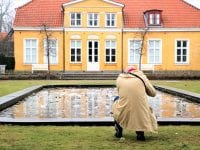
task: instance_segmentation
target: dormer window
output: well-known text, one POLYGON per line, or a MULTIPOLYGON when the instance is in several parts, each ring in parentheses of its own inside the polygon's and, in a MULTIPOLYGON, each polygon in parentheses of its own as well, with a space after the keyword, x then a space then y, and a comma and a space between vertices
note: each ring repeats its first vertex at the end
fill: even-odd
POLYGON ((159 10, 149 10, 144 13, 145 21, 146 26, 161 26, 161 12, 163 11, 159 10))

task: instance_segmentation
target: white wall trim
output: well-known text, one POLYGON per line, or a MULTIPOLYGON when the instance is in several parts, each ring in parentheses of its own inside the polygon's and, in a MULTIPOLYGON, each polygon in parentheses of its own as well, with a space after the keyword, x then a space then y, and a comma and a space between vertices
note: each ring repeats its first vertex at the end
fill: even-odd
MULTIPOLYGON (((14 30, 17 31, 25 30, 26 31, 43 31, 43 28, 41 27, 14 27, 14 30)), ((56 27, 54 28, 50 28, 46 30, 48 31, 63 31, 63 27, 56 27)))
MULTIPOLYGON (((164 31, 175 32, 179 31, 188 32, 199 32, 200 30, 200 28, 151 28, 147 30, 149 31, 147 32, 166 32, 164 31)), ((79 27, 75 28, 65 28, 65 31, 94 31, 98 32, 99 31, 101 32, 106 31, 104 32, 109 31, 109 32, 111 31, 118 32, 122 31, 122 28, 113 28, 115 29, 109 28, 94 28, 96 29, 92 28, 93 29, 89 28, 84 28, 79 27)), ((14 30, 17 31, 23 31, 21 30, 28 31, 42 31, 42 27, 14 27, 14 30)), ((123 31, 126 32, 140 32, 145 30, 141 28, 140 28, 123 28, 123 31)), ((49 31, 63 31, 63 27, 55 27, 47 29, 49 31)))
MULTIPOLYGON (((167 31, 172 32, 180 31, 184 31, 187 32, 185 31, 189 32, 188 31, 192 32, 193 30, 193 32, 200 31, 200 28, 196 27, 192 28, 150 28, 149 27, 148 32, 163 32, 167 31)), ((140 32, 146 30, 143 28, 124 28, 123 31, 126 32, 140 32)))
POLYGON ((120 32, 123 30, 120 28, 65 28, 65 31, 72 31, 76 32, 80 31, 89 32, 120 32))
MULTIPOLYGON (((68 2, 64 4, 63 3, 63 7, 66 7, 70 5, 78 3, 83 1, 85 0, 77 0, 69 2, 68 2)), ((115 5, 120 7, 124 7, 124 5, 120 3, 114 2, 110 0, 103 0, 104 2, 115 5)))
POLYGON ((75 1, 68 2, 63 4, 63 8, 64 7, 74 4, 84 1, 82 0, 73 0, 75 1))

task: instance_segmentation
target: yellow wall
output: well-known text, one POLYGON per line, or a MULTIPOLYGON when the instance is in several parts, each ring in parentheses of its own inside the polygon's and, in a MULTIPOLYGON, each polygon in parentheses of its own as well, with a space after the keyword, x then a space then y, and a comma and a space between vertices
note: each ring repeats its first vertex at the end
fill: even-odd
MULTIPOLYGON (((147 41, 150 39, 158 39, 162 41, 162 63, 157 65, 155 65, 156 70, 200 70, 200 63, 198 63, 200 58, 200 42, 199 44, 200 38, 200 32, 180 32, 176 31, 178 32, 147 32, 145 39, 144 53, 142 57, 142 63, 146 64, 147 62, 147 41), (189 63, 187 64, 176 64, 175 61, 175 47, 176 43, 175 41, 179 39, 180 40, 188 40, 189 42, 189 63)), ((131 39, 141 39, 141 32, 125 32, 123 37, 124 56, 123 58, 124 62, 124 67, 125 67, 132 64, 128 64, 128 40, 131 39)))
MULTIPOLYGON (((37 31, 15 31, 14 34, 14 46, 15 64, 15 70, 31 71, 31 64, 24 64, 24 40, 27 39, 37 39, 38 41, 38 62, 39 64, 43 64, 44 62, 43 58, 44 56, 44 43, 45 35, 43 32, 37 31)), ((62 70, 63 66, 63 44, 62 39, 63 41, 63 36, 62 32, 51 32, 51 34, 50 38, 56 38, 58 41, 58 64, 55 64, 51 65, 51 69, 54 70, 62 70)))

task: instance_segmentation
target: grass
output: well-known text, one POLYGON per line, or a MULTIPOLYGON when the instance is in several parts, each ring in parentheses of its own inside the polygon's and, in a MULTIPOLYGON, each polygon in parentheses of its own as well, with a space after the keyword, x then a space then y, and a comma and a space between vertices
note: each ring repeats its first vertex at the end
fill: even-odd
POLYGON ((181 89, 188 91, 194 92, 195 93, 199 93, 200 95, 200 80, 179 80, 175 81, 153 81, 153 84, 163 85, 176 88, 181 89))
MULTIPOLYGON (((200 126, 160 126, 158 134, 146 133, 146 142, 140 142, 136 141, 135 137, 135 133, 127 131, 126 130, 124 134, 125 140, 120 140, 114 137, 114 127, 108 126, 101 126, 103 127, 95 126, 82 127, 78 126, 22 126, 0 125, 0 150, 27 150, 31 149, 36 150, 57 150, 64 149, 69 150, 73 149, 82 150, 96 150, 100 149, 111 150, 155 150, 200 150, 200 126)), ((57 80, 49 80, 5 80, 0 82, 0 96, 1 96, 26 88, 34 85, 49 84, 108 84, 112 85, 115 84, 115 80, 109 80, 105 81, 99 80, 94 80, 90 81, 88 80, 82 81, 74 80, 76 81, 68 80, 63 81, 57 80)), ((158 84, 182 89, 198 93, 200 93, 200 81, 179 81, 175 82, 163 81, 153 81, 152 80, 153 84, 158 84)))
POLYGON ((113 136, 114 132, 114 128, 110 126, 98 127, 91 127, 69 126, 15 126, 1 125, 0 132, 0 149, 5 149, 26 150, 30 149, 41 150, 45 149, 52 150, 57 150, 64 149, 69 150, 73 149, 82 150, 96 150, 100 149, 111 150, 131 150, 135 149, 140 150, 188 150, 198 150, 200 147, 200 126, 163 126, 159 127, 159 134, 154 134, 150 133, 146 134, 146 142, 140 142, 136 141, 134 132, 125 131, 124 136, 125 140, 119 140, 113 136))

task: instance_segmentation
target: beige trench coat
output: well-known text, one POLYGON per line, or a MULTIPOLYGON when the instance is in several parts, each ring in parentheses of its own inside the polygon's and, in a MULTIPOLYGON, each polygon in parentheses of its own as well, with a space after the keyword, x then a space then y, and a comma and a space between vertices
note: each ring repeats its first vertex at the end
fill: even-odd
POLYGON ((149 106, 147 98, 147 95, 154 97, 156 94, 156 92, 154 88, 146 77, 142 72, 138 71, 137 71, 133 73, 136 74, 142 78, 145 83, 146 87, 146 92, 143 82, 138 78, 132 75, 125 73, 120 74, 117 79, 116 84, 118 92, 120 98, 119 100, 114 102, 112 109, 113 116, 115 120, 119 123, 121 127, 129 130, 140 131, 145 131, 156 132, 157 130, 157 122, 154 114, 149 106))

